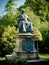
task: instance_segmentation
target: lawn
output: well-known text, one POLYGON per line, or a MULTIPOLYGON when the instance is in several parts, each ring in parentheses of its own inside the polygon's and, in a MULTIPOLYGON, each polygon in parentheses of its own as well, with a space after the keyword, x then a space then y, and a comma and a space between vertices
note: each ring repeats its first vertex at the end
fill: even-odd
POLYGON ((47 59, 49 59, 49 54, 39 54, 39 57, 47 59))
POLYGON ((7 59, 4 57, 0 57, 0 61, 3 61, 7 59))

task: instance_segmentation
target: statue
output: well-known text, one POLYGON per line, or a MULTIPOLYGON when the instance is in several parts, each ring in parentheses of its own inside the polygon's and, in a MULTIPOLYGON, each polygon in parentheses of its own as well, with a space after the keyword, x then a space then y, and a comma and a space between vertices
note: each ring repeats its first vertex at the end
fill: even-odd
MULTIPOLYGON (((38 51, 36 49, 34 41, 34 35, 35 37, 34 32, 32 35, 33 29, 33 27, 31 22, 28 17, 24 12, 25 12, 24 9, 21 9, 20 14, 17 16, 19 29, 19 33, 20 34, 16 35, 16 46, 13 50, 13 52, 12 57, 8 56, 12 59, 13 58, 19 58, 26 59, 28 63, 28 59, 30 63, 30 59, 31 61, 32 62, 38 62, 37 58, 38 59, 39 58, 38 55, 38 51), (22 33, 22 34, 21 35, 21 33, 22 33), (28 33, 29 33, 29 34, 28 35, 28 33)), ((6 56, 7 58, 9 57, 7 56, 6 56)))
POLYGON ((32 34, 33 30, 33 27, 31 22, 26 14, 24 12, 26 11, 23 9, 21 9, 20 13, 17 17, 19 29, 20 34, 21 33, 26 33, 31 32, 32 34))

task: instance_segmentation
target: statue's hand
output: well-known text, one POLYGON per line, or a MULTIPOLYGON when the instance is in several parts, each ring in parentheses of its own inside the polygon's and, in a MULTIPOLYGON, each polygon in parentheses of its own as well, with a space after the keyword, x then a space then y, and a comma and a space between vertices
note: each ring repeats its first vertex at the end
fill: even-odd
POLYGON ((30 22, 32 21, 28 18, 26 19, 30 22))

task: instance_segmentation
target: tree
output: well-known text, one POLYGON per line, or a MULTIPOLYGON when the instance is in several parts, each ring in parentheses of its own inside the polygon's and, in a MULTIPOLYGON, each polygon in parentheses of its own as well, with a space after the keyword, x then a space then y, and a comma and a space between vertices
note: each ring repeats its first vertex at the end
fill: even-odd
POLYGON ((25 7, 30 6, 35 13, 39 16, 40 16, 40 20, 42 21, 46 21, 44 20, 49 21, 49 2, 46 2, 46 0, 26 0, 25 4, 23 4, 27 6, 25 7))
POLYGON ((40 48, 40 50, 46 53, 49 53, 49 22, 42 22, 40 26, 41 26, 40 30, 42 34, 42 40, 39 44, 40 48))
POLYGON ((43 22, 42 21, 40 30, 42 34, 43 40, 42 40, 47 47, 47 43, 49 46, 49 22, 43 22))
MULTIPOLYGON (((15 4, 15 0, 8 0, 7 4, 5 5, 5 12, 8 12, 3 16, 3 23, 6 27, 7 25, 11 25, 12 26, 12 25, 15 25, 17 29, 17 21, 15 21, 18 13, 19 13, 18 9, 13 6, 16 6, 16 4, 15 4)), ((16 1, 17 1, 17 0, 16 1)))
POLYGON ((5 14, 2 19, 3 19, 3 25, 6 26, 11 25, 11 26, 15 24, 15 20, 16 18, 14 14, 9 12, 5 14))
POLYGON ((12 12, 13 12, 15 8, 13 7, 17 5, 13 2, 16 0, 8 0, 8 1, 5 7, 5 11, 12 12))

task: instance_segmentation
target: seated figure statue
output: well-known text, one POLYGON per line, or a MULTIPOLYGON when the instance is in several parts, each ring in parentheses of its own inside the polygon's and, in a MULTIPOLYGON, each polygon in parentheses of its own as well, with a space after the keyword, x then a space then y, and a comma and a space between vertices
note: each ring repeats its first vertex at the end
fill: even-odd
POLYGON ((31 22, 26 14, 24 12, 26 11, 23 9, 21 9, 20 13, 17 17, 18 24, 19 28, 19 32, 22 33, 34 32, 33 31, 33 27, 31 22))

